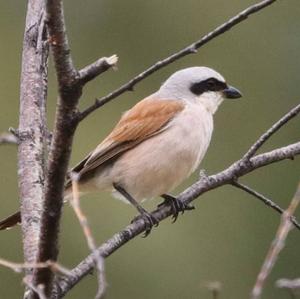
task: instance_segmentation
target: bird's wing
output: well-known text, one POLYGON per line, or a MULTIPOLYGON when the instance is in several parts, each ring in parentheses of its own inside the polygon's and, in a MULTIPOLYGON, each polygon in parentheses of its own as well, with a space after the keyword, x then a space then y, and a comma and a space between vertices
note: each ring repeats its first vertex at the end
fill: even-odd
POLYGON ((92 152, 71 170, 77 172, 81 175, 98 167, 110 159, 114 158, 147 139, 163 131, 167 125, 174 117, 177 113, 184 109, 184 104, 178 100, 159 100, 152 98, 148 98, 136 104, 131 110, 126 112, 110 134, 98 145, 96 149, 92 152))

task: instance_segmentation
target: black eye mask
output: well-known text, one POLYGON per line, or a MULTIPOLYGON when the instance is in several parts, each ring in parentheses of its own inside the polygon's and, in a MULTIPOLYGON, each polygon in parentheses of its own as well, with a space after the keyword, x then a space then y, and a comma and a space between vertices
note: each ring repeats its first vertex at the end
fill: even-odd
POLYGON ((212 91, 221 91, 227 88, 227 84, 218 80, 215 78, 211 78, 195 83, 193 83, 190 88, 191 92, 198 96, 205 92, 212 91))

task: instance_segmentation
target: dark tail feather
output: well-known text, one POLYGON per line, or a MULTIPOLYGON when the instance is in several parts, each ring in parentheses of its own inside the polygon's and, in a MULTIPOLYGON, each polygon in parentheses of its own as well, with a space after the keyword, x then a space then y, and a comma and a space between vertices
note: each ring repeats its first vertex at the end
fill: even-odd
POLYGON ((1 221, 0 222, 0 230, 3 230, 11 228, 16 225, 21 223, 21 215, 19 211, 13 214, 1 221))

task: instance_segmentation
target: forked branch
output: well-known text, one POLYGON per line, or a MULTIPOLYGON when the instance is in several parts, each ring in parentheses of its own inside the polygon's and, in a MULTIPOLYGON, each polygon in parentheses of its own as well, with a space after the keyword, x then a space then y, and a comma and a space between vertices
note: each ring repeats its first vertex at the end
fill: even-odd
MULTIPOLYGON (((240 163, 243 161, 241 160, 237 161, 228 168, 217 174, 201 179, 192 185, 179 195, 178 199, 185 203, 189 203, 191 202, 204 193, 221 186, 232 183, 236 178, 241 177, 257 169, 285 159, 291 159, 300 154, 300 142, 294 144, 261 154, 251 158, 249 164, 240 163)), ((124 245, 130 240, 142 233, 146 230, 146 226, 143 220, 141 219, 135 221, 101 245, 97 250, 100 255, 104 257, 107 257, 124 245)), ((71 271, 72 275, 58 280, 57 285, 60 291, 60 296, 63 296, 85 276, 91 271, 94 266, 94 260, 93 255, 90 255, 71 271)), ((162 205, 151 213, 159 222, 172 215, 172 211, 169 205, 162 205)))
MULTIPOLYGON (((281 214, 285 211, 272 201, 250 188, 238 182, 239 178, 257 169, 268 165, 277 162, 287 159, 294 159, 295 156, 300 155, 300 142, 299 142, 252 157, 252 153, 249 158, 245 158, 246 155, 226 169, 214 175, 208 176, 201 176, 199 180, 180 194, 177 199, 187 205, 204 193, 221 186, 228 184, 233 185, 251 194, 281 214)), ((97 249, 99 255, 106 258, 129 241, 146 230, 146 225, 142 219, 138 219, 111 238, 97 249)), ((72 276, 66 277, 57 280, 57 286, 59 290, 61 298, 86 275, 89 273, 94 266, 94 260, 93 255, 90 255, 72 270, 72 276)), ((247 153, 251 153, 255 149, 257 149, 280 128, 299 113, 300 105, 297 105, 288 112, 280 119, 268 130, 254 144, 247 153)), ((156 210, 151 213, 159 222, 172 215, 172 210, 170 206, 166 204, 162 204, 156 210)), ((295 226, 300 230, 300 225, 291 214, 290 219, 295 226)))
MULTIPOLYGON (((99 61, 79 72, 75 69, 71 55, 66 31, 62 0, 46 0, 46 21, 48 30, 49 40, 53 56, 57 78, 58 86, 58 100, 55 119, 53 135, 47 163, 47 172, 44 193, 45 198, 44 200, 41 221, 41 228, 39 237, 38 254, 37 262, 41 263, 49 260, 56 261, 58 254, 58 237, 62 206, 63 204, 64 182, 66 175, 70 156, 73 137, 78 123, 74 116, 77 114, 77 107, 82 90, 84 84, 106 70, 115 65, 116 61, 116 57, 103 61, 99 65, 99 61)), ((47 297, 55 293, 53 286, 53 272, 48 268, 35 268, 33 285, 41 285, 45 286, 45 293, 47 297)))

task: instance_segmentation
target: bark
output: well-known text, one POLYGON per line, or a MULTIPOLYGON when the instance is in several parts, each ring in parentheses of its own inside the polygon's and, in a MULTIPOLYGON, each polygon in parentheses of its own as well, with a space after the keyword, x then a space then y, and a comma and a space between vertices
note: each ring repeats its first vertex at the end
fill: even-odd
MULTIPOLYGON (((71 151, 71 147, 76 125, 73 117, 77 110, 77 104, 83 87, 76 81, 77 73, 73 65, 65 29, 62 1, 58 0, 48 0, 46 3, 46 20, 50 44, 57 76, 58 86, 58 97, 52 141, 47 162, 47 174, 45 180, 44 194, 45 198, 41 217, 38 250, 38 257, 37 262, 42 263, 50 260, 56 262, 58 255, 58 240, 61 211, 63 203, 64 182, 66 174, 71 151)), ((49 295, 54 292, 53 287, 53 272, 48 268, 39 268, 34 270, 33 285, 43 285, 46 298, 51 296, 49 295)))
MULTIPOLYGON (((48 47, 46 30, 44 25, 43 10, 43 0, 29 0, 28 4, 23 45, 20 98, 20 110, 18 135, 19 139, 18 162, 18 167, 19 185, 21 206, 22 222, 23 242, 25 262, 32 263, 36 261, 39 238, 42 208, 43 209, 45 169, 45 165, 46 145, 44 141, 47 134, 46 121, 47 72, 48 47)), ((27 298, 34 298, 33 292, 28 291, 25 296, 27 298)), ((27 279, 31 279, 32 270, 27 271, 27 279)))

